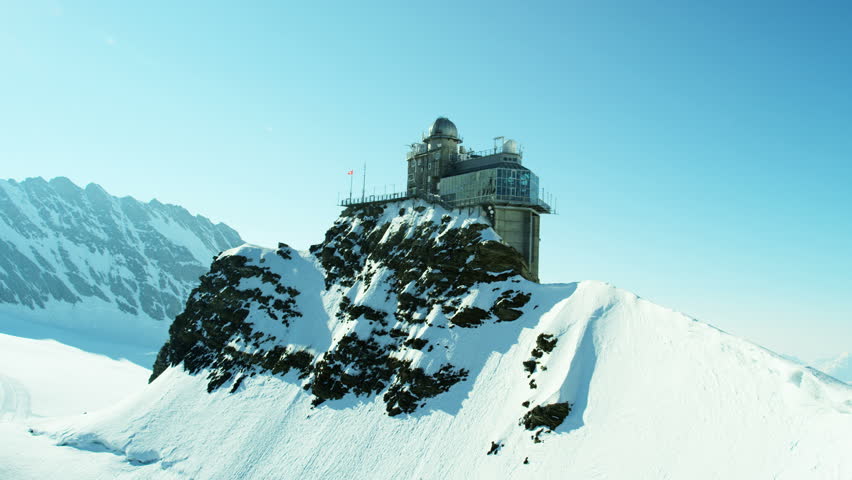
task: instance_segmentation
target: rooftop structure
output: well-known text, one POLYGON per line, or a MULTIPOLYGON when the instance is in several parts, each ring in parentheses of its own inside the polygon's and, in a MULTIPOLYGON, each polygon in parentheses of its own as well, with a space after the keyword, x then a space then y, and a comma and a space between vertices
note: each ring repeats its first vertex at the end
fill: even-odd
MULTIPOLYGON (((521 205, 530 207, 539 213, 551 213, 552 208, 539 197, 539 177, 522 165, 523 153, 518 142, 509 138, 492 149, 478 152, 467 151, 461 146, 462 140, 454 123, 445 117, 439 117, 432 125, 422 142, 412 144, 407 156, 408 166, 407 193, 411 197, 437 195, 445 202, 455 207, 490 204, 503 205, 521 205)), ((504 140, 502 136, 494 140, 504 140)))

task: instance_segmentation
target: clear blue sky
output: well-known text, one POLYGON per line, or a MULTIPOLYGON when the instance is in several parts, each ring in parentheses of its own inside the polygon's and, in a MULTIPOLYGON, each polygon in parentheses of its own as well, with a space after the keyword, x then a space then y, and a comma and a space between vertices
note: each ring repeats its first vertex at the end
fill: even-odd
POLYGON ((542 220, 542 275, 544 282, 602 279, 776 350, 809 359, 852 349, 852 9, 850 2, 580 2, 528 3, 355 2, 199 1, 73 2, 0 0, 0 159, 3 178, 67 176, 79 184, 98 183, 115 195, 172 202, 236 228, 247 241, 271 246, 281 240, 301 249, 319 241, 337 214, 337 193, 348 190, 347 171, 368 162, 368 186, 403 184, 406 149, 438 114, 451 117, 469 147, 486 148, 497 134, 518 139, 525 148, 525 163, 540 175, 544 187, 556 193, 561 214, 542 220))

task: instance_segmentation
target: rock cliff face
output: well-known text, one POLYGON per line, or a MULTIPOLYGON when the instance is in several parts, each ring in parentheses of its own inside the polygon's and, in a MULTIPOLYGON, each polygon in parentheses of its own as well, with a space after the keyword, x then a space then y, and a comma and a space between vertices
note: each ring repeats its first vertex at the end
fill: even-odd
POLYGON ((0 181, 0 313, 28 317, 49 323, 62 322, 64 327, 75 328, 74 321, 63 316, 73 311, 80 323, 94 326, 93 318, 120 323, 129 318, 167 322, 180 312, 189 292, 208 268, 210 259, 221 251, 244 243, 236 232, 224 224, 214 224, 204 217, 192 215, 183 208, 154 201, 143 203, 129 197, 119 198, 111 196, 95 183, 81 189, 66 178, 59 177, 48 181, 35 177, 22 182, 0 181))
POLYGON ((234 392, 245 377, 260 374, 283 375, 295 369, 304 389, 313 395, 315 405, 353 393, 357 396, 383 395, 388 415, 414 412, 426 399, 441 394, 468 376, 469 371, 448 361, 443 350, 449 347, 433 332, 476 328, 483 325, 517 320, 532 296, 525 288, 529 274, 518 252, 500 242, 488 225, 476 218, 459 217, 436 208, 412 203, 348 208, 326 234, 324 241, 310 248, 311 255, 305 259, 282 243, 275 251, 246 246, 220 255, 191 295, 184 312, 178 315, 170 331, 170 340, 162 349, 153 370, 152 380, 170 366, 183 365, 190 373, 207 372, 209 392, 228 383, 234 392), (313 343, 294 343, 292 332, 314 329, 313 343), (322 283, 306 286, 304 277, 312 270, 322 283), (506 289, 505 281, 517 287, 506 289))

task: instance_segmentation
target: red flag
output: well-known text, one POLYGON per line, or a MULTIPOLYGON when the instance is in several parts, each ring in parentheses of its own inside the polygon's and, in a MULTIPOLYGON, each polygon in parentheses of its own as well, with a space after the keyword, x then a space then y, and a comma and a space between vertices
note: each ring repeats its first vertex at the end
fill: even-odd
POLYGON ((354 170, 351 170, 347 172, 347 175, 352 175, 354 174, 354 170))

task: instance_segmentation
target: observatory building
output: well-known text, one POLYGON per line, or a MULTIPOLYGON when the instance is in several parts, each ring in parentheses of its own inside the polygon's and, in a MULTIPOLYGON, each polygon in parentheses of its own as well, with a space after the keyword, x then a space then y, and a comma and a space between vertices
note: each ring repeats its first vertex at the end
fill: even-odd
POLYGON ((472 207, 481 209, 505 243, 515 248, 525 259, 532 275, 538 280, 540 215, 552 213, 551 207, 540 198, 539 177, 522 164, 523 154, 518 141, 496 137, 494 149, 476 152, 467 150, 461 145, 463 141, 455 124, 445 117, 438 117, 420 142, 412 144, 408 157, 407 197, 414 197, 438 199, 452 208, 472 207))
POLYGON ((471 151, 460 145, 463 141, 455 124, 445 117, 438 117, 418 143, 413 143, 407 155, 407 192, 380 196, 365 196, 356 200, 351 197, 342 201, 340 205, 393 201, 406 198, 420 198, 441 204, 449 209, 462 208, 476 210, 487 219, 506 244, 515 248, 523 257, 532 276, 538 281, 540 230, 540 215, 553 213, 552 207, 540 198, 539 177, 522 165, 523 153, 517 141, 496 136, 494 148, 482 151, 471 151))

